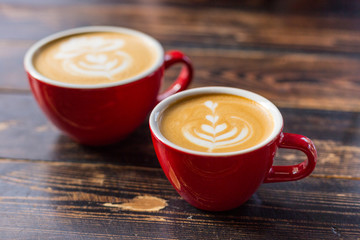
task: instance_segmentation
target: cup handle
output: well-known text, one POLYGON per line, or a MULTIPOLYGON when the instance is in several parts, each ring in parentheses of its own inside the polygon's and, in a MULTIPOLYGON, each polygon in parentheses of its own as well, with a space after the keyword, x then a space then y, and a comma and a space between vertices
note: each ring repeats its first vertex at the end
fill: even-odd
POLYGON ((159 95, 158 95, 157 99, 157 103, 170 96, 176 93, 186 89, 189 85, 192 79, 193 75, 193 68, 191 60, 185 55, 181 52, 176 50, 168 51, 165 55, 164 61, 164 65, 165 69, 169 68, 171 66, 176 63, 183 63, 184 65, 181 70, 181 71, 176 80, 167 90, 159 95))
POLYGON ((267 176, 264 181, 264 183, 269 183, 289 181, 293 181, 301 179, 306 177, 311 174, 315 167, 317 159, 317 152, 313 143, 310 139, 304 136, 296 134, 286 133, 282 133, 279 143, 279 148, 297 149, 305 153, 307 157, 307 159, 301 163, 296 165, 284 166, 272 166, 267 176))

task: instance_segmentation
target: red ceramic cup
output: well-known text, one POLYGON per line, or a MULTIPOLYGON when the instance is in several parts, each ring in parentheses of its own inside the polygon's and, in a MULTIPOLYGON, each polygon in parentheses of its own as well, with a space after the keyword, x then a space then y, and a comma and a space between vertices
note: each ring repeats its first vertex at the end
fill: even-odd
POLYGON ((34 44, 27 52, 24 61, 25 66, 32 92, 42 110, 53 123, 68 136, 81 143, 91 145, 102 145, 112 143, 122 139, 128 135, 143 122, 147 115, 158 102, 171 95, 187 88, 192 78, 193 71, 192 64, 189 58, 179 51, 170 51, 164 54, 164 50, 157 40, 143 33, 126 28, 102 26, 93 26, 67 30, 47 37, 34 44), (57 39, 70 35, 89 32, 103 32, 117 32, 131 34, 142 38, 157 51, 157 58, 154 64, 146 71, 132 78, 113 83, 93 85, 85 85, 69 84, 55 81, 42 75, 33 67, 33 56, 46 44, 57 39), (184 65, 177 79, 164 93, 158 94, 165 70, 175 63, 180 63, 184 65))
POLYGON ((149 121, 154 147, 159 161, 169 181, 181 196, 192 205, 200 209, 215 211, 222 211, 238 207, 249 199, 262 183, 270 183, 299 180, 309 175, 315 168, 317 157, 317 153, 314 145, 310 139, 305 136, 283 132, 283 118, 277 107, 268 100, 254 93, 240 89, 223 87, 206 87, 183 91, 168 98, 156 106, 151 113, 149 121), (258 102, 271 112, 275 122, 274 128, 270 136, 264 141, 248 149, 235 152, 223 153, 206 153, 186 149, 174 144, 165 138, 159 130, 159 126, 162 113, 169 105, 183 98, 206 93, 222 93, 242 96, 258 102), (278 148, 287 148, 299 150, 306 154, 307 159, 297 165, 283 166, 274 166, 273 161, 278 148))

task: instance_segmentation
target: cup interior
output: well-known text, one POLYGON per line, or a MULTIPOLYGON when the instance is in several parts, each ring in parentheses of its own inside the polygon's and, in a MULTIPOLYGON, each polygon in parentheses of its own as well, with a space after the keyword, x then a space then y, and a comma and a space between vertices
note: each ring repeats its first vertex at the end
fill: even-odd
POLYGON ((36 79, 49 84, 62 87, 71 88, 87 89, 96 88, 115 87, 113 86, 124 85, 130 83, 143 78, 149 75, 155 71, 162 66, 164 59, 164 51, 161 45, 157 40, 150 36, 144 33, 131 29, 119 27, 105 26, 90 26, 88 27, 84 27, 71 29, 56 33, 40 40, 30 47, 30 48, 25 55, 24 60, 24 65, 25 69, 30 75, 36 79), (122 33, 136 36, 141 38, 145 40, 149 47, 153 49, 156 53, 156 59, 151 67, 147 69, 143 72, 133 77, 119 81, 110 83, 100 84, 87 84, 85 85, 81 84, 66 83, 53 80, 39 73, 35 67, 34 68, 33 60, 36 53, 41 50, 42 47, 49 43, 58 39, 73 35, 84 33, 89 33, 91 32, 109 32, 122 33))
POLYGON ((228 156, 240 154, 250 152, 260 148, 266 145, 275 139, 281 131, 283 127, 283 119, 281 114, 278 108, 271 102, 265 98, 255 93, 245 90, 235 88, 227 87, 220 87, 214 86, 212 87, 206 87, 196 88, 184 91, 171 96, 167 98, 161 102, 155 107, 151 113, 149 121, 150 128, 152 132, 160 141, 169 146, 180 151, 185 152, 192 154, 198 155, 217 156, 228 156), (212 153, 196 151, 184 148, 175 144, 164 137, 160 130, 161 117, 163 113, 171 104, 188 97, 199 95, 203 94, 226 94, 235 95, 247 98, 252 100, 260 104, 271 113, 274 121, 274 125, 273 129, 271 133, 265 140, 258 144, 250 148, 238 151, 221 153, 212 153))

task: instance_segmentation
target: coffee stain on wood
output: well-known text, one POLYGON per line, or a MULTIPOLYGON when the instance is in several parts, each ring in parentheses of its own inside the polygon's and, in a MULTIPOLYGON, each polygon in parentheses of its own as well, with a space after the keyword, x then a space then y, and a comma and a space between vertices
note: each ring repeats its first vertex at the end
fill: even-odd
POLYGON ((108 207, 119 208, 123 210, 138 211, 155 212, 160 210, 164 208, 168 205, 166 200, 157 197, 144 195, 145 196, 138 196, 126 202, 120 204, 108 203, 104 203, 103 206, 108 207))

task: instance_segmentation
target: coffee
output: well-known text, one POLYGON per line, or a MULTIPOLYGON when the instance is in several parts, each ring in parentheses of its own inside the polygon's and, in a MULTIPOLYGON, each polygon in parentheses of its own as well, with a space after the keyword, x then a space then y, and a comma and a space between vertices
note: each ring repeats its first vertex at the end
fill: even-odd
POLYGON ((46 77, 59 82, 67 83, 88 85, 110 83, 125 80, 139 75, 153 66, 158 57, 158 53, 145 38, 139 36, 126 33, 114 32, 91 32, 71 35, 48 43, 39 50, 33 59, 33 63, 38 72, 46 77))
POLYGON ((271 113, 260 104, 250 99, 234 95, 226 94, 204 94, 185 98, 172 104, 162 113, 160 121, 160 131, 165 138, 177 145, 184 148, 197 151, 214 153, 223 152, 232 152, 247 149, 256 145, 262 142, 269 137, 274 128, 274 121, 271 113))

